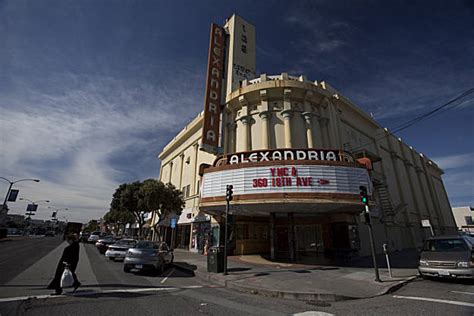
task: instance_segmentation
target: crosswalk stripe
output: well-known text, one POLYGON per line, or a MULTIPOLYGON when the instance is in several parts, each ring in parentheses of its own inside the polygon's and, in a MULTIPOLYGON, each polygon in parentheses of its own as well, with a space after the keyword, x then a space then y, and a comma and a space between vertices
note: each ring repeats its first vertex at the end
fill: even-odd
POLYGON ((113 290, 84 291, 72 293, 66 293, 62 295, 53 295, 49 294, 43 295, 21 296, 18 297, 0 298, 0 303, 28 300, 29 299, 48 299, 69 297, 82 296, 92 295, 106 293, 131 293, 148 292, 171 291, 175 291, 185 289, 197 289, 205 287, 203 286, 183 286, 181 287, 165 287, 143 288, 117 289, 113 290))
POLYGON ((474 307, 474 304, 472 303, 465 302, 459 301, 446 300, 430 298, 421 297, 405 296, 393 295, 394 298, 407 299, 415 300, 426 301, 441 303, 448 304, 464 306, 474 307))
POLYGON ((165 278, 162 279, 160 283, 162 284, 166 282, 170 275, 174 272, 174 268, 172 268, 170 272, 167 274, 165 278))
POLYGON ((474 295, 474 293, 473 292, 469 292, 457 291, 452 291, 450 292, 464 294, 470 295, 474 295))

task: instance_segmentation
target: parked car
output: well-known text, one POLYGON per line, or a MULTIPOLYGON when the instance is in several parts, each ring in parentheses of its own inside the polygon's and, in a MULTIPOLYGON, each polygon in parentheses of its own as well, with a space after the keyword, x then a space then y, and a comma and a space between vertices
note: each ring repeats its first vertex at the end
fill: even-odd
POLYGON ((48 230, 47 232, 46 230, 45 237, 53 237, 55 236, 55 232, 51 230, 48 230))
POLYGON ((88 242, 91 243, 96 243, 98 241, 102 234, 100 231, 94 231, 96 232, 92 232, 88 238, 88 242))
POLYGON ((137 243, 137 240, 131 239, 122 239, 108 246, 108 250, 104 254, 111 260, 120 259, 124 259, 129 248, 133 248, 137 243))
POLYGON ((108 246, 116 242, 116 240, 113 236, 109 235, 99 239, 95 244, 100 253, 104 255, 107 250, 108 246))
POLYGON ((422 277, 441 277, 464 278, 474 278, 474 238, 466 235, 458 235, 454 236, 438 236, 429 238, 425 240, 423 249, 420 254, 420 258, 418 270, 422 277))
POLYGON ((173 251, 169 249, 168 245, 164 242, 140 241, 134 247, 129 249, 126 254, 123 268, 125 272, 129 272, 133 269, 138 270, 150 270, 161 274, 165 271, 165 266, 173 263, 174 258, 173 251))

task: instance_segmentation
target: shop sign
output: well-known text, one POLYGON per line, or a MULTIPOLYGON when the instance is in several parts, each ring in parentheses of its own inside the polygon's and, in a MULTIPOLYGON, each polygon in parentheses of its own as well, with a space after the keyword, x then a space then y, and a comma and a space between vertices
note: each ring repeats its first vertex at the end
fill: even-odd
POLYGON ((213 153, 217 153, 221 108, 223 76, 223 68, 225 41, 225 33, 224 29, 216 24, 211 24, 211 29, 208 62, 207 76, 204 106, 204 118, 202 140, 201 149, 208 152, 213 153))
POLYGON ((274 161, 281 160, 311 160, 334 161, 354 162, 354 161, 351 155, 347 152, 341 150, 321 149, 286 149, 284 150, 266 150, 246 152, 232 154, 227 156, 226 163, 229 164, 236 164, 254 162, 274 161))

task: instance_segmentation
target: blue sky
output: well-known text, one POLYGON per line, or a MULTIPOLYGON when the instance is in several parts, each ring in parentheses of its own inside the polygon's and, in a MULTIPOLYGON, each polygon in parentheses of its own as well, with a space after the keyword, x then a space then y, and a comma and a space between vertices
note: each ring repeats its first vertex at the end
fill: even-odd
MULTIPOLYGON (((474 86, 474 4, 470 1, 198 1, 66 0, 0 0, 0 176, 14 180, 22 178, 40 178, 41 183, 19 182, 20 196, 34 200, 49 199, 53 207, 71 209, 61 213, 71 220, 84 221, 102 216, 108 209, 112 194, 120 183, 159 176, 159 161, 156 156, 167 142, 202 109, 210 22, 221 23, 234 12, 255 25, 257 33, 257 72, 271 74, 286 72, 295 75, 305 74, 311 80, 326 81, 367 112, 371 112, 381 125, 391 128, 432 109, 474 86)), ((452 206, 474 205, 474 93, 454 108, 399 133, 403 140, 438 163, 445 171, 444 180, 452 206)), ((21 214, 26 208, 25 202, 10 203, 11 212, 21 214)), ((37 218, 48 218, 51 213, 45 204, 39 208, 37 218)), ((7 183, 0 181, 0 194, 6 194, 7 183)))

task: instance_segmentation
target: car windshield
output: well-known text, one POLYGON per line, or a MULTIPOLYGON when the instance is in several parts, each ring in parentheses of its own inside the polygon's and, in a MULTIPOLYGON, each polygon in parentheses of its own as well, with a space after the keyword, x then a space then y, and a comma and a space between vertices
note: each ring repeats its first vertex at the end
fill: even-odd
POLYGON ((136 244, 135 248, 144 249, 157 249, 157 245, 153 242, 145 241, 141 241, 136 244))
POLYGON ((463 251, 468 250, 468 249, 465 243, 462 239, 435 239, 433 240, 427 240, 425 243, 424 251, 463 251))

